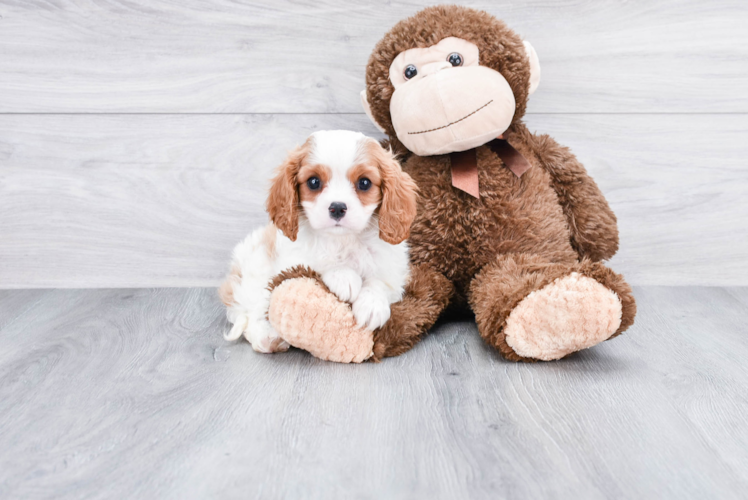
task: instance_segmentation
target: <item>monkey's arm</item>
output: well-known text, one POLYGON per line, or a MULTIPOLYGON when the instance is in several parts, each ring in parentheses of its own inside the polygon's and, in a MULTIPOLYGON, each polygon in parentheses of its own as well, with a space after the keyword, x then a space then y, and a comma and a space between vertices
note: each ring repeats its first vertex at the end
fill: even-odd
POLYGON ((405 293, 401 301, 391 304, 391 315, 389 321, 374 333, 373 361, 379 361, 384 357, 396 356, 411 349, 433 325, 447 306, 454 292, 454 286, 446 277, 425 263, 411 266, 410 278, 405 288, 405 293))
POLYGON ((558 196, 570 228, 572 245, 581 258, 587 257, 594 261, 606 260, 612 257, 618 249, 619 242, 617 224, 617 219, 597 185, 587 173, 585 169, 568 148, 560 145, 548 135, 539 135, 533 134, 531 138, 536 153, 542 166, 550 175, 553 186, 558 196))
POLYGON ((402 301, 391 304, 391 316, 385 325, 373 332, 358 327, 349 304, 342 302, 330 292, 318 274, 310 269, 300 266, 284 271, 274 278, 269 286, 271 292, 268 319, 281 338, 291 345, 309 352, 318 358, 338 362, 361 362, 367 359, 378 361, 385 357, 395 356, 407 351, 417 343, 438 318, 449 302, 454 290, 452 282, 426 264, 412 266, 402 301))

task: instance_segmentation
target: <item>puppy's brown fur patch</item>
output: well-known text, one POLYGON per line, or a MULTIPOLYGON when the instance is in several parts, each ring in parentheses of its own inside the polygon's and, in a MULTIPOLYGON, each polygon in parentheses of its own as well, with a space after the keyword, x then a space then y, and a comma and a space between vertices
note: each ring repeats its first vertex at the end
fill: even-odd
POLYGON ((221 285, 220 285, 218 293, 221 300, 226 306, 231 306, 234 301, 233 285, 241 282, 242 275, 241 270, 237 264, 233 262, 229 274, 221 285))
POLYGON ((296 179, 298 187, 300 202, 309 201, 314 201, 325 188, 329 182, 332 176, 331 170, 328 166, 321 164, 316 164, 312 165, 302 165, 296 179), (311 190, 306 182, 313 177, 318 177, 321 182, 321 187, 316 190, 311 190))
POLYGON ((409 237, 411 225, 416 216, 417 208, 417 185, 409 175, 403 171, 391 150, 386 150, 371 138, 366 144, 365 155, 369 162, 377 167, 381 178, 380 188, 382 193, 382 198, 378 213, 379 217, 380 238, 391 244, 398 244, 409 237))
POLYGON ((378 166, 367 163, 359 163, 348 170, 348 179, 354 187, 357 195, 359 199, 364 206, 371 205, 378 205, 382 199, 381 182, 381 175, 378 166), (370 180, 372 185, 368 190, 363 191, 358 188, 359 179, 366 178, 370 180))

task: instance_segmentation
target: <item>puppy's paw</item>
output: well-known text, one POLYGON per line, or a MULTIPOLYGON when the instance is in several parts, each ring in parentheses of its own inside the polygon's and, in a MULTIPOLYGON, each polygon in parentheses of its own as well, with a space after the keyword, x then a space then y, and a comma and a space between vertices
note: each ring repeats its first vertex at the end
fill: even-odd
POLYGON ((252 347, 256 352, 265 353, 285 352, 290 348, 289 344, 279 336, 270 324, 266 321, 258 321, 249 324, 247 329, 244 333, 245 338, 251 343, 252 347))
POLYGON ((364 288, 352 305, 352 311, 357 322, 358 327, 370 330, 374 330, 384 325, 390 317, 390 305, 387 299, 386 295, 371 288, 364 288))
POLYGON ((327 272, 322 275, 322 279, 325 284, 330 290, 334 294, 343 302, 352 302, 356 300, 361 290, 362 284, 362 280, 358 273, 349 268, 345 268, 327 272))

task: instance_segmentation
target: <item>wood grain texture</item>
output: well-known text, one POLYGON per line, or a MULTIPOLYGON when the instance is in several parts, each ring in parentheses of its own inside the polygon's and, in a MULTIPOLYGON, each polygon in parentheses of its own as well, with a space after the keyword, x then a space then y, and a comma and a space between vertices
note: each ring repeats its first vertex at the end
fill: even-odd
MULTIPOLYGON (((330 0, 300 2, 292 0, 266 1, 195 0, 0 0, 0 112, 182 112, 359 113, 365 65, 375 43, 393 24, 434 2, 421 0, 404 3, 330 0)), ((665 0, 548 2, 544 0, 518 2, 503 0, 465 3, 497 15, 533 43, 541 59, 543 78, 540 89, 530 102, 529 112, 748 112, 748 4, 742 0, 725 0, 710 2, 665 0)))
POLYGON ((472 322, 441 324, 410 353, 380 363, 352 366, 324 363, 299 350, 279 355, 256 355, 246 343, 228 344, 220 336, 226 324, 214 289, 2 291, 0 295, 0 494, 5 498, 520 498, 742 498, 748 486, 748 401, 746 397, 748 341, 744 318, 748 312, 748 289, 640 287, 635 290, 641 308, 636 325, 623 336, 559 362, 528 364, 507 363, 481 341, 472 322))
MULTIPOLYGON (((321 128, 349 128, 377 135, 364 115, 76 116, 0 116, 0 288, 53 287, 216 286, 223 277, 233 245, 254 227, 267 221, 263 206, 269 177, 288 149, 304 140, 308 133, 321 128)), ((748 284, 748 204, 744 203, 748 185, 748 144, 742 139, 748 129, 748 115, 708 115, 686 116, 658 115, 532 115, 527 122, 531 129, 548 133, 574 150, 604 191, 620 221, 622 248, 611 264, 634 284, 735 285, 748 284)))

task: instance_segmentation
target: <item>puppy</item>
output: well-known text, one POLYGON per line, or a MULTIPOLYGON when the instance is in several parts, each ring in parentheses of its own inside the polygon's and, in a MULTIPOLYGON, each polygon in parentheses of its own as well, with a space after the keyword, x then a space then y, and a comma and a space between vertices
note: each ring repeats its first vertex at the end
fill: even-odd
POLYGON ((362 134, 348 131, 320 131, 311 135, 303 145, 293 150, 278 169, 272 183, 266 205, 272 222, 264 228, 257 229, 235 247, 229 275, 218 292, 228 308, 227 316, 233 326, 225 338, 233 341, 243 334, 256 351, 266 353, 287 350, 289 346, 274 330, 266 318, 270 298, 269 281, 280 272, 298 265, 304 265, 319 273, 324 283, 340 300, 351 303, 354 316, 360 327, 373 330, 385 324, 390 315, 390 304, 401 300, 409 273, 407 239, 416 211, 416 185, 401 168, 391 152, 382 148, 377 141, 362 134))

